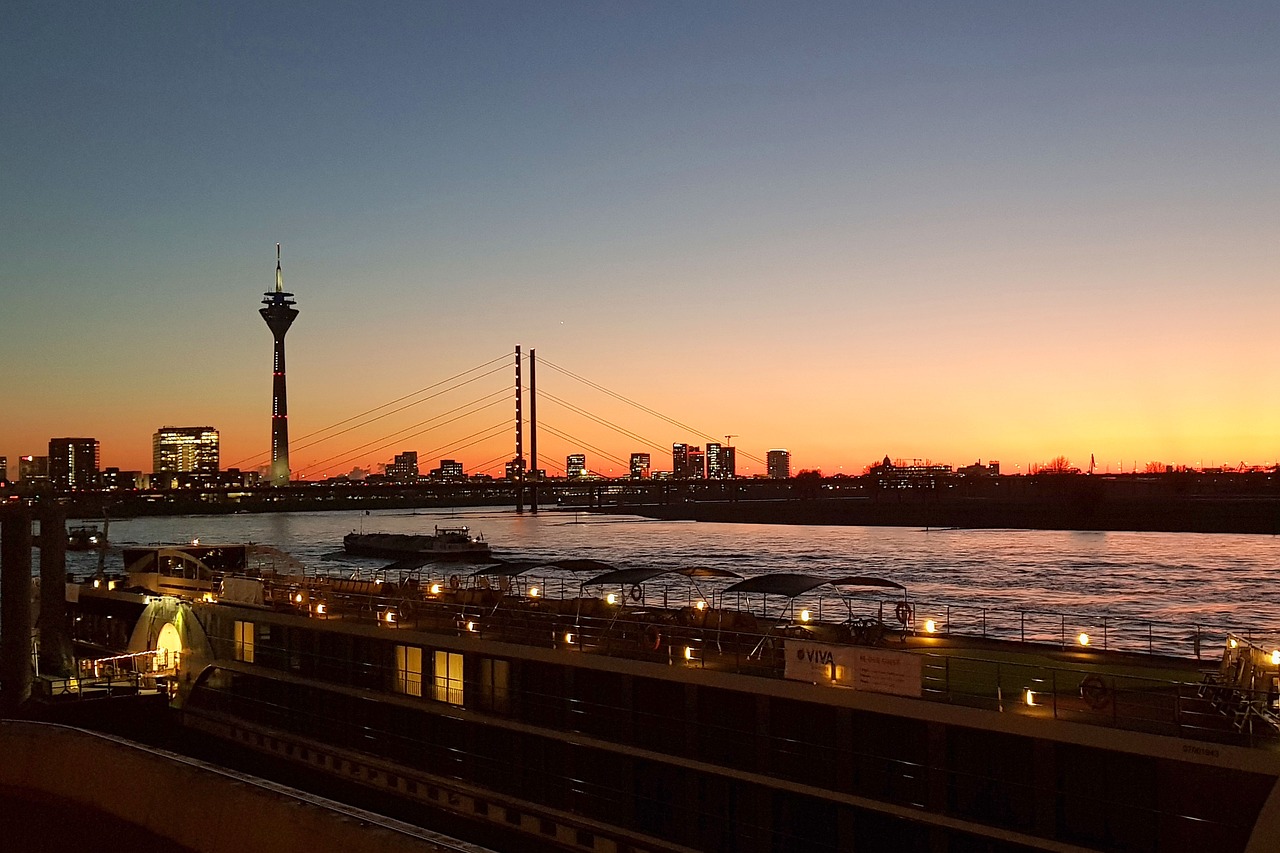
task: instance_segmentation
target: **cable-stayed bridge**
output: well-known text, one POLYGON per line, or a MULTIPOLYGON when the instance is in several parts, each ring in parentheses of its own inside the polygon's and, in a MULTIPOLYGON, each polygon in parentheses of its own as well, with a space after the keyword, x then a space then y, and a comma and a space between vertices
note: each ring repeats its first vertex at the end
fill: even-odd
MULTIPOLYGON (((633 453, 649 453, 655 469, 671 461, 673 445, 710 445, 722 454, 728 446, 720 437, 634 399, 555 362, 517 347, 514 353, 503 354, 399 396, 364 409, 292 439, 293 481, 319 482, 354 473, 356 477, 382 469, 375 481, 388 477, 393 456, 411 450, 423 464, 457 460, 465 477, 479 475, 502 479, 523 467, 530 480, 539 468, 552 478, 567 475, 566 460, 570 454, 584 454, 590 462, 583 471, 587 479, 628 477, 633 453)), ((733 447, 727 454, 737 471, 714 465, 713 478, 765 472, 766 460, 733 447)), ((266 465, 271 455, 265 451, 227 466, 249 470, 266 465)))

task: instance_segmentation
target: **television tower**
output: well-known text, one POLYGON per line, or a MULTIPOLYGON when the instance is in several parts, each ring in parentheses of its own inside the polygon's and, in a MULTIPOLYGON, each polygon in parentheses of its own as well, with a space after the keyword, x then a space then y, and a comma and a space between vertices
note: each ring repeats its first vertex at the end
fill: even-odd
POLYGON ((287 405, 284 338, 299 311, 294 307, 293 293, 284 292, 280 255, 280 244, 277 242, 277 265, 275 290, 264 293, 263 306, 259 312, 272 332, 274 340, 273 384, 271 434, 271 485, 276 486, 287 486, 290 480, 288 440, 287 405))

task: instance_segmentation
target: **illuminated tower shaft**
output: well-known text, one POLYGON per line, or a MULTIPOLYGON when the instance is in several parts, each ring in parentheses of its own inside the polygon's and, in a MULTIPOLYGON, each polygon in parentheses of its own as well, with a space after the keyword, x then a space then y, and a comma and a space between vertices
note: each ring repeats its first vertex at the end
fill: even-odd
POLYGON ((260 313, 272 332, 274 340, 273 383, 271 435, 271 485, 276 486, 288 486, 290 479, 288 440, 287 401, 284 339, 287 332, 299 312, 294 306, 293 294, 284 291, 280 257, 280 244, 277 244, 277 265, 275 290, 265 293, 260 313))

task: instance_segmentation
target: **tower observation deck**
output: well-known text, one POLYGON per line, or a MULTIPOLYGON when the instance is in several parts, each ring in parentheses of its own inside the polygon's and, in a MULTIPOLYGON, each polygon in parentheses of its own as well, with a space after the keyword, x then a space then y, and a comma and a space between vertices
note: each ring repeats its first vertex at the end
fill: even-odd
POLYGON ((298 313, 292 293, 284 291, 280 254, 280 244, 277 244, 277 265, 275 290, 264 293, 263 306, 259 312, 272 332, 274 341, 273 380, 271 432, 271 465, 270 478, 272 486, 287 486, 290 480, 285 353, 284 339, 298 313))

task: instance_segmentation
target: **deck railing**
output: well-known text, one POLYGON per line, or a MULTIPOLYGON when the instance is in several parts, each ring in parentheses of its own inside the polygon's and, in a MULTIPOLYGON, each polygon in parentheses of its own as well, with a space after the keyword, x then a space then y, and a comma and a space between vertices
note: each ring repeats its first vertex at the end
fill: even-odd
MULTIPOLYGON (((920 610, 904 626, 893 612, 886 618, 866 600, 865 616, 841 598, 842 621, 832 621, 830 608, 809 613, 809 622, 759 618, 749 611, 699 605, 700 597, 674 608, 668 596, 661 606, 647 606, 644 594, 611 603, 601 596, 554 596, 557 585, 538 580, 516 588, 451 588, 446 579, 411 585, 384 583, 378 596, 353 583, 270 581, 263 586, 268 605, 318 619, 374 623, 390 632, 413 630, 459 637, 465 636, 593 654, 774 678, 785 677, 785 647, 793 640, 902 647, 920 626, 920 610)), ((1138 665, 1117 652, 1116 638, 1132 638, 1111 620, 1083 624, 1100 626, 1102 641, 1083 646, 1067 633, 1079 624, 1063 614, 1054 614, 1059 630, 1048 632, 1039 620, 1031 631, 1024 618, 1036 611, 1022 611, 1013 639, 1026 645, 985 653, 961 646, 927 648, 915 637, 908 649, 923 656, 920 698, 957 705, 1204 740, 1251 744, 1280 741, 1278 689, 1255 690, 1256 680, 1240 684, 1181 677, 1176 661, 1146 660, 1138 665), (1080 665, 1061 665, 1047 657, 1067 645, 1079 650, 1080 665), (1139 674, 1163 667, 1166 675, 1139 674)), ((942 643, 960 636, 996 639, 1008 636, 1009 623, 993 624, 990 611, 978 610, 982 630, 969 631, 948 611, 934 633, 942 643)), ((558 592, 578 591, 562 583, 558 592)))

